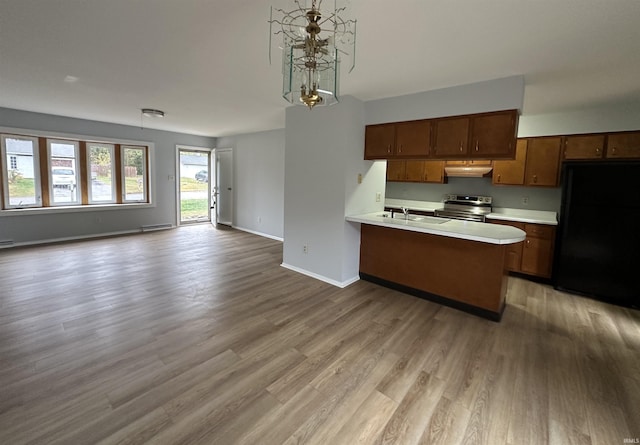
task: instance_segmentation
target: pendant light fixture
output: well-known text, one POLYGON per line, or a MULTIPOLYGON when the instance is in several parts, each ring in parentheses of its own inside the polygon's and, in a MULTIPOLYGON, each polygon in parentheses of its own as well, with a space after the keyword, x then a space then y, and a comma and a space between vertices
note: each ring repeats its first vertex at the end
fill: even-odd
POLYGON ((339 86, 340 64, 342 57, 350 59, 349 72, 355 68, 356 21, 343 18, 347 6, 338 6, 339 0, 314 0, 310 1, 294 0, 295 8, 290 11, 271 7, 269 59, 271 63, 271 36, 281 34, 282 44, 283 98, 293 104, 305 105, 310 109, 319 105, 329 105, 339 101, 339 86))

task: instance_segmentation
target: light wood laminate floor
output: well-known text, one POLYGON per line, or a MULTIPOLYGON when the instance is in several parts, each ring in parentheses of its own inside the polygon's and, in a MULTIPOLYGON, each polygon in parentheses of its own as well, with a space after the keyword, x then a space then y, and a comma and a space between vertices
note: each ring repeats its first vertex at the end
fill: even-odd
POLYGON ((554 291, 551 287, 516 278, 509 278, 508 305, 500 324, 361 281, 342 290, 281 267, 282 243, 245 233, 201 225, 148 234, 0 251, 0 444, 30 444, 332 444, 620 444, 640 438, 640 312, 554 291))

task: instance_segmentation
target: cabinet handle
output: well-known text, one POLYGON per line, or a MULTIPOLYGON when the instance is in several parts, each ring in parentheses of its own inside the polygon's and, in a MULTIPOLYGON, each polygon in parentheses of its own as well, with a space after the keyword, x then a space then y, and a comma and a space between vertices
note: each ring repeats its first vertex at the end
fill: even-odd
POLYGON ((401 153, 402 151, 402 143, 399 147, 399 148, 398 152, 401 153))
POLYGON ((391 145, 389 144, 387 149, 387 153, 391 153, 391 145))
POLYGON ((499 174, 498 173, 497 182, 500 182, 501 180, 501 175, 499 174))
POLYGON ((461 153, 462 151, 463 153, 463 144, 464 143, 460 142, 460 149, 459 147, 461 153))
POLYGON ((479 151, 479 142, 478 140, 476 141, 475 150, 476 152, 479 151))
POLYGON ((530 244, 530 240, 527 239, 526 242, 526 243, 527 248, 530 244))
POLYGON ((600 148, 596 148, 596 154, 599 154, 600 152, 600 148))
POLYGON ((533 175, 533 182, 536 183, 537 183, 537 175, 533 175))
POLYGON ((615 147, 613 147, 612 152, 612 154, 616 154, 616 152, 617 148, 615 147))

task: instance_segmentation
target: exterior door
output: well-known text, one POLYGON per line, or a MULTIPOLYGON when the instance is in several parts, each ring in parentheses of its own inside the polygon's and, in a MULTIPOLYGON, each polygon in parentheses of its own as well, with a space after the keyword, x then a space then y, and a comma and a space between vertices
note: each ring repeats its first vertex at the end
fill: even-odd
POLYGON ((214 191, 215 205, 215 223, 232 226, 233 224, 233 153, 232 149, 216 149, 215 152, 216 179, 214 191))
POLYGON ((188 147, 178 147, 179 159, 178 167, 179 189, 178 198, 179 218, 180 224, 207 222, 211 220, 210 210, 211 206, 209 187, 211 169, 209 168, 211 152, 207 150, 188 147))

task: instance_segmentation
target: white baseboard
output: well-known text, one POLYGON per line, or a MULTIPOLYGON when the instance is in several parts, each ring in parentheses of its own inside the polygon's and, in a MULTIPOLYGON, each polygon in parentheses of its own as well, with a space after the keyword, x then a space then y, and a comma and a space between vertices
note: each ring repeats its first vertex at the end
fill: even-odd
POLYGON ((96 239, 106 237, 120 236, 124 235, 137 234, 141 233, 141 229, 134 229, 136 230, 131 230, 110 232, 86 235, 56 238, 52 238, 32 241, 20 242, 16 242, 8 246, 0 246, 0 249, 5 248, 46 244, 50 244, 63 242, 76 241, 91 239, 96 239))
MULTIPOLYGON (((51 238, 33 241, 24 241, 5 246, 0 245, 0 249, 8 249, 12 247, 18 247, 35 246, 39 244, 49 244, 62 243, 72 241, 80 241, 90 239, 107 238, 113 236, 132 235, 136 233, 144 233, 152 230, 145 230, 141 229, 127 230, 123 230, 115 232, 94 233, 90 235, 70 236, 59 238, 51 238)), ((153 230, 166 230, 175 229, 175 226, 172 225, 168 227, 157 228, 153 230)))
POLYGON ((237 226, 233 225, 232 227, 238 230, 253 234, 278 241, 283 242, 283 238, 274 236, 272 235, 261 232, 256 231, 239 226, 237 226))
POLYGON ((318 274, 284 263, 281 263, 281 266, 288 269, 319 280, 340 288, 344 288, 357 281, 360 279, 359 276, 353 277, 345 281, 340 282, 318 274))

